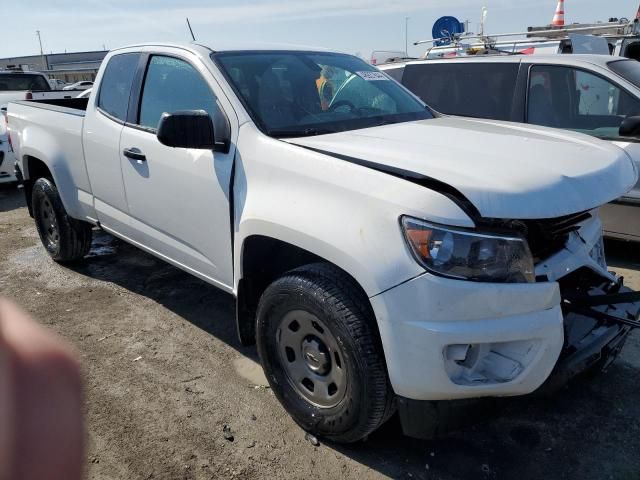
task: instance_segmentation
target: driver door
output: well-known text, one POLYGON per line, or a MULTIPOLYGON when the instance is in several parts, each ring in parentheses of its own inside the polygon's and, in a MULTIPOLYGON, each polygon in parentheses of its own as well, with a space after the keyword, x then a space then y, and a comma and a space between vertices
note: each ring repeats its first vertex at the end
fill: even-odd
POLYGON ((122 132, 120 145, 122 172, 134 238, 143 247, 219 287, 231 292, 233 283, 230 208, 229 198, 234 152, 234 141, 228 153, 163 146, 156 137, 157 127, 162 114, 185 110, 205 110, 210 114, 218 131, 222 128, 230 129, 228 118, 221 108, 215 93, 217 85, 203 66, 197 67, 199 61, 177 56, 150 55, 140 95, 136 124, 127 124, 122 132))

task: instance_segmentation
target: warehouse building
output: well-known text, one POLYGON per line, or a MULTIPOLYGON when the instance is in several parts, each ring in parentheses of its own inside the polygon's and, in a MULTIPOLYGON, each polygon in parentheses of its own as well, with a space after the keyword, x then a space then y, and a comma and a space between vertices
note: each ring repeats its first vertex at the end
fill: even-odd
POLYGON ((101 64, 108 51, 91 51, 89 52, 62 53, 6 58, 0 59, 0 69, 21 69, 25 71, 37 71, 45 73, 51 78, 56 78, 68 83, 72 83, 87 80, 91 81, 95 80, 96 75, 101 64))

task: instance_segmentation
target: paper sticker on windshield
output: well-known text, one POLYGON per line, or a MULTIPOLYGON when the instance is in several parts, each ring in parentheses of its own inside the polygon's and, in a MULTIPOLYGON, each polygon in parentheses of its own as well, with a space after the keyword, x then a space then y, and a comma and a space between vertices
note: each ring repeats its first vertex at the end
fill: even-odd
POLYGON ((356 72, 360 77, 367 81, 389 81, 389 77, 387 77, 384 73, 376 71, 359 71, 361 72, 356 72))

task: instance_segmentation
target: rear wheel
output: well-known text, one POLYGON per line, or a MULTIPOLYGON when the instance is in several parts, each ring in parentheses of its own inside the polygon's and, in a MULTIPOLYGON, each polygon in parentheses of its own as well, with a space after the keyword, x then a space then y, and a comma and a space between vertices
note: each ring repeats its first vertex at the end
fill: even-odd
POLYGON ((42 243, 51 257, 58 262, 68 262, 80 260, 86 256, 90 249, 92 236, 92 225, 69 217, 62 203, 56 186, 50 179, 40 178, 34 183, 32 191, 32 205, 35 222, 42 243))
POLYGON ((260 358, 271 387, 278 398, 297 423, 313 434, 338 442, 354 442, 362 439, 382 425, 393 412, 393 394, 388 382, 384 357, 373 313, 366 297, 348 276, 330 265, 314 264, 289 272, 269 286, 261 298, 257 318, 257 339, 260 358))

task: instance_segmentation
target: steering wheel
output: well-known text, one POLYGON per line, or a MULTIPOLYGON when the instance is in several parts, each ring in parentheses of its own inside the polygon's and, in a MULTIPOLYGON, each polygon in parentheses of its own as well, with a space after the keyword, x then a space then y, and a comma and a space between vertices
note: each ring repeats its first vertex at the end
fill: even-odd
POLYGON ((337 109, 343 106, 346 106, 350 108, 350 112, 352 112, 357 109, 356 108, 354 104, 348 100, 341 100, 331 105, 328 110, 329 112, 333 112, 337 109))

